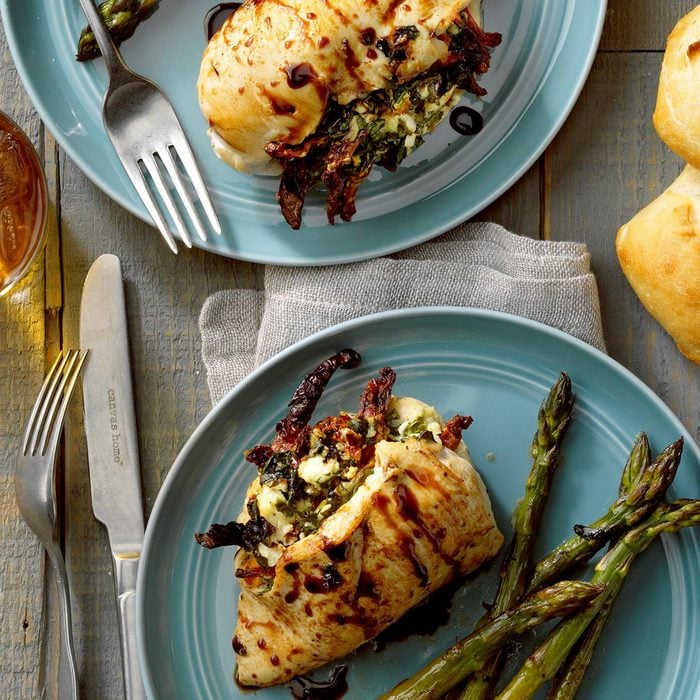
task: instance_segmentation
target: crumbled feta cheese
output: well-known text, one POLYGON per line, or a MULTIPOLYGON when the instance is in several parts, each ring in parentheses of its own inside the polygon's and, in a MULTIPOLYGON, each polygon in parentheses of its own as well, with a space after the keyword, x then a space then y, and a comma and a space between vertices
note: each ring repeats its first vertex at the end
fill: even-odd
POLYGON ((314 456, 301 461, 298 466, 298 476, 307 483, 316 484, 323 484, 339 473, 340 465, 336 459, 325 459, 319 456, 314 456))
POLYGON ((426 432, 431 432, 435 440, 439 442, 439 437, 442 427, 442 418, 434 407, 411 397, 393 397, 389 407, 392 417, 390 423, 392 428, 400 438, 417 437, 426 432))
POLYGON ((267 561, 269 566, 274 566, 280 558, 282 552, 279 547, 273 549, 262 543, 258 544, 258 551, 259 555, 267 561))
POLYGON ((402 114, 401 119, 405 125, 409 132, 415 132, 417 128, 416 120, 409 114, 402 114))
POLYGON ((284 541, 284 537, 291 531, 293 526, 291 518, 280 509, 280 506, 285 505, 287 502, 282 489, 287 484, 270 486, 266 485, 263 486, 256 499, 259 513, 274 529, 274 533, 271 538, 278 541, 284 541))
POLYGON ((275 486, 264 485, 257 496, 257 505, 261 516, 270 522, 277 512, 278 506, 286 501, 285 497, 281 490, 275 486))

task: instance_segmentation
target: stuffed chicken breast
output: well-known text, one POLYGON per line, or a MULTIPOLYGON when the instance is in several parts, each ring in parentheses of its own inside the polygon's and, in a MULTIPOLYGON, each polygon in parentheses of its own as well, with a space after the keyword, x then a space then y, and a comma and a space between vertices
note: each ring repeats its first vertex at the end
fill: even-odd
POLYGON ((488 69, 491 49, 500 42, 500 35, 483 32, 478 1, 466 0, 247 0, 210 40, 203 56, 198 83, 199 100, 216 154, 238 170, 259 173, 282 173, 278 197, 285 218, 293 228, 299 228, 305 193, 317 186, 326 187, 329 222, 337 216, 349 221, 354 213, 357 189, 376 162, 392 171, 443 118, 466 90, 478 96, 485 94, 476 79, 488 69))
POLYGON ((258 466, 258 474, 248 490, 245 507, 236 522, 214 526, 196 538, 206 547, 237 543, 241 548, 234 561, 241 588, 234 642, 238 683, 260 687, 281 683, 345 655, 378 634, 438 588, 478 568, 496 554, 504 540, 495 523, 485 486, 470 461, 460 433, 472 420, 459 415, 444 423, 435 409, 415 399, 391 396, 395 373, 387 367, 364 390, 357 413, 339 413, 308 427, 311 411, 335 367, 356 364, 356 354, 346 350, 330 359, 304 380, 292 399, 288 416, 277 426, 277 434, 270 445, 257 445, 245 455, 258 466))

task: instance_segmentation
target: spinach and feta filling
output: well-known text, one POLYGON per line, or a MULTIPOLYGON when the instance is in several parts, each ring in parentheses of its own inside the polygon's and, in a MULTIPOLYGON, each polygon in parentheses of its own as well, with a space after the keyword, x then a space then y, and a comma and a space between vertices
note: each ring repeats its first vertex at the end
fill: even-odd
MULTIPOLYGON (((378 376, 369 381, 360 399, 358 412, 353 413, 340 411, 337 415, 325 418, 312 426, 308 425, 314 405, 339 361, 340 352, 306 377, 292 398, 288 415, 277 425, 275 438, 268 444, 255 446, 245 453, 246 459, 257 466, 258 475, 248 493, 244 517, 224 525, 213 524, 208 531, 196 535, 197 542, 208 548, 229 545, 238 545, 254 555, 262 571, 274 567, 286 547, 317 531, 323 522, 347 503, 375 469, 375 447, 382 442, 402 442, 413 438, 428 439, 454 450, 462 446, 461 431, 470 424, 472 418, 457 415, 445 423, 435 408, 413 398, 391 396, 396 374, 389 368, 383 368, 378 376)), ((347 363, 353 361, 352 351, 344 351, 347 363)))
POLYGON ((261 515, 270 525, 269 534, 258 544, 256 554, 261 564, 271 566, 275 564, 285 547, 316 531, 324 520, 332 515, 350 499, 374 468, 374 446, 381 440, 399 442, 414 438, 430 439, 440 443, 444 424, 436 409, 416 399, 391 397, 379 431, 374 418, 367 419, 352 413, 343 413, 323 420, 311 429, 308 440, 308 452, 297 461, 291 452, 275 453, 259 472, 260 489, 249 502, 249 513, 261 515))
MULTIPOLYGON (((320 185, 327 189, 327 216, 331 224, 337 215, 348 222, 355 213, 357 190, 376 164, 394 172, 404 159, 423 142, 425 135, 434 130, 466 90, 479 97, 486 92, 477 84, 477 77, 488 70, 491 49, 500 43, 501 35, 484 32, 466 9, 438 38, 449 46, 447 57, 433 65, 430 70, 406 82, 390 81, 385 89, 376 90, 343 106, 329 98, 324 117, 316 131, 299 144, 293 145, 273 140, 265 146, 266 152, 280 163, 283 170, 278 195, 283 215, 292 228, 299 229, 306 193, 320 185)), ((390 36, 377 39, 375 45, 396 67, 406 58, 407 46, 420 35, 416 26, 397 27, 390 36)))

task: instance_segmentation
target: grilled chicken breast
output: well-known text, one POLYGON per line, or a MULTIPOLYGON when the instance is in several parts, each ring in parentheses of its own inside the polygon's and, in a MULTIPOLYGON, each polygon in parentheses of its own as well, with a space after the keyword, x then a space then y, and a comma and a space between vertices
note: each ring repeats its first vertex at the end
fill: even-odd
MULTIPOLYGON (((412 439, 405 442, 384 441, 377 444, 375 469, 351 499, 323 523, 317 532, 286 548, 277 562, 272 579, 242 576, 234 645, 237 656, 237 681, 243 685, 264 686, 282 683, 352 651, 387 627, 435 590, 461 576, 474 571, 497 553, 504 539, 495 524, 484 485, 470 461, 434 442, 412 439)), ((241 549, 236 561, 239 574, 260 569, 253 555, 241 549)))
POLYGON ((256 445, 245 454, 259 469, 248 490, 244 508, 236 520, 195 536, 204 547, 239 545, 234 567, 241 586, 234 646, 239 684, 264 687, 282 683, 340 657, 368 641, 441 586, 471 572, 495 555, 504 540, 496 525, 484 485, 470 461, 461 433, 472 422, 470 417, 457 415, 445 423, 434 408, 414 398, 391 396, 396 373, 385 367, 364 389, 357 413, 341 412, 308 426, 313 408, 336 368, 352 368, 360 362, 357 353, 348 349, 330 357, 305 378, 292 397, 287 416, 276 425, 276 435, 269 445, 256 445))
POLYGON ((267 174, 284 173, 278 195, 284 216, 293 228, 299 227, 305 193, 320 184, 328 190, 328 213, 331 224, 337 214, 348 221, 354 212, 356 190, 376 162, 392 171, 432 131, 466 90, 478 96, 485 94, 476 81, 488 68, 491 49, 500 42, 500 35, 482 32, 479 1, 473 0, 284 0, 246 0, 213 36, 203 55, 197 87, 200 107, 208 123, 213 148, 219 157, 240 171, 267 174))
POLYGON ((279 164, 273 164, 263 148, 269 140, 297 144, 313 132, 321 121, 329 96, 342 105, 385 86, 394 78, 404 83, 448 56, 448 44, 438 38, 460 12, 478 4, 470 0, 419 0, 402 3, 386 0, 371 3, 336 0, 332 3, 321 0, 259 0, 244 3, 225 23, 208 44, 201 63, 198 90, 201 108, 209 123, 217 152, 239 170, 259 172, 279 171, 279 164), (378 38, 391 36, 397 27, 414 26, 419 30, 416 38, 408 43, 405 59, 393 65, 390 57, 372 47, 378 38))

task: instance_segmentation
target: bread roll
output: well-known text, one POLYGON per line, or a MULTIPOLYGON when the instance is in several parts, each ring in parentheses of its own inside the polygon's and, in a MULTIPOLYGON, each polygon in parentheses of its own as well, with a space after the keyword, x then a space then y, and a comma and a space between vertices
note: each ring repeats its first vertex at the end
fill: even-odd
POLYGON ((688 164, 679 176, 664 193, 641 211, 628 223, 619 229, 616 242, 618 257, 623 271, 634 290, 648 311, 672 336, 681 352, 693 362, 700 364, 700 171, 688 164))
POLYGON ((655 127, 661 139, 675 152, 696 168, 700 170, 700 4, 677 24, 669 36, 661 71, 656 108, 653 118, 655 127))

